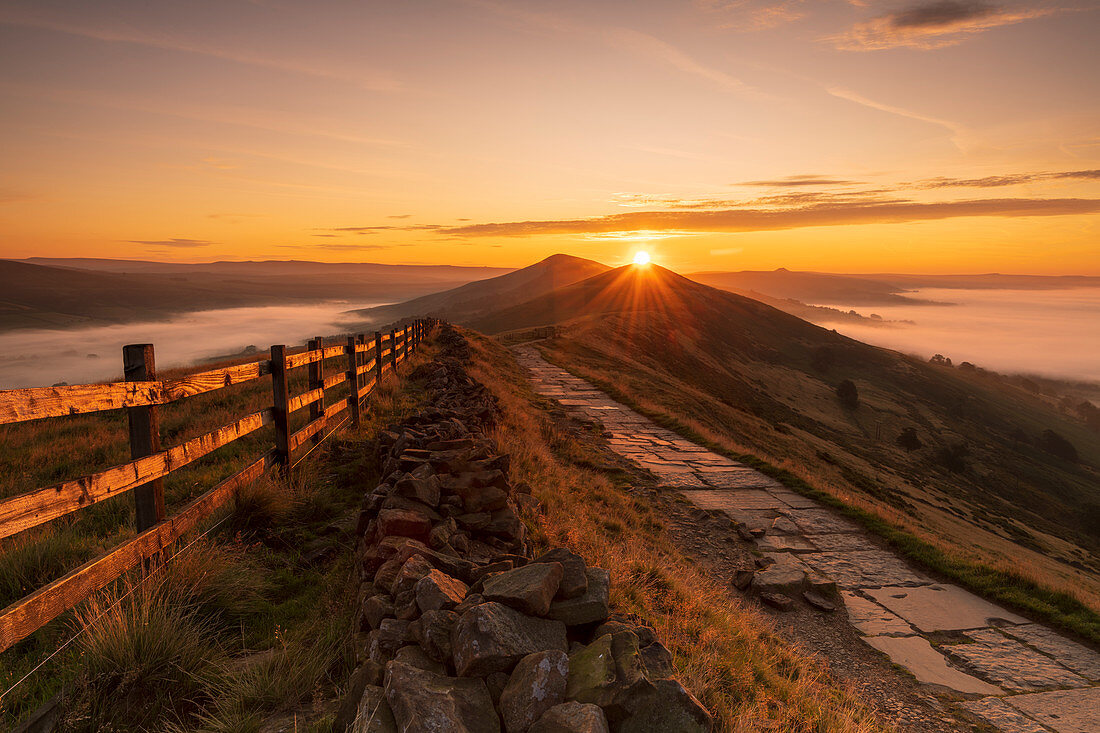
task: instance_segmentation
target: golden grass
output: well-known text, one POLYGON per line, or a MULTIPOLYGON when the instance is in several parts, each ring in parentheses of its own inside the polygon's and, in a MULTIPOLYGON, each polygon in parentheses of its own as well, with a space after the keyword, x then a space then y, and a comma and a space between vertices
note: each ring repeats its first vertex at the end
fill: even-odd
POLYGON ((653 623, 662 642, 672 651, 681 680, 714 713, 722 731, 874 731, 883 729, 854 690, 832 678, 824 663, 811 659, 777 636, 768 620, 732 596, 727 589, 688 560, 666 537, 662 518, 645 499, 613 484, 605 475, 579 467, 588 448, 556 429, 509 353, 495 343, 469 333, 475 356, 470 372, 498 397, 504 415, 494 434, 502 452, 511 454, 513 478, 528 482, 544 507, 543 519, 532 535, 544 545, 565 545, 583 555, 589 563, 609 569, 612 579, 612 601, 618 611, 636 613, 653 623))

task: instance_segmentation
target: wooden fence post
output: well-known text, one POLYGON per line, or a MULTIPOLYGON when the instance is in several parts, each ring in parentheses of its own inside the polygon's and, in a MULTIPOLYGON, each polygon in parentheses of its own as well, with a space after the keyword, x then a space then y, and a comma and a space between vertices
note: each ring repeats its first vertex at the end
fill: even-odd
MULTIPOLYGON (((155 406, 127 407, 131 459, 136 459, 160 452, 159 422, 155 406)), ((163 479, 156 479, 134 489, 136 529, 139 533, 165 519, 164 488, 163 479)), ((123 346, 124 378, 129 382, 156 381, 154 349, 153 344, 135 344, 123 346)))
POLYGON ((270 350, 270 366, 272 379, 273 399, 273 423, 275 431, 275 464, 284 472, 288 471, 290 454, 289 439, 289 398, 286 363, 285 345, 273 345, 270 350))
POLYGON ((397 352, 396 329, 390 331, 391 357, 391 367, 396 374, 398 361, 397 360, 397 352))
MULTIPOLYGON (((310 404, 309 411, 309 421, 310 425, 324 417, 325 411, 325 400, 323 388, 324 384, 324 358, 310 362, 308 369, 308 391, 322 389, 320 399, 310 404)), ((322 337, 316 337, 308 342, 308 350, 313 351, 320 351, 323 357, 324 342, 322 337)), ((321 432, 315 432, 310 439, 311 444, 315 446, 321 442, 322 438, 321 432)))
POLYGON ((358 428, 360 423, 358 361, 356 347, 360 338, 353 335, 348 335, 346 343, 348 368, 347 379, 349 386, 348 404, 350 411, 351 424, 353 428, 358 428))
POLYGON ((376 362, 375 366, 376 386, 380 386, 382 378, 383 369, 382 348, 382 333, 376 330, 374 334, 375 340, 375 346, 376 362))

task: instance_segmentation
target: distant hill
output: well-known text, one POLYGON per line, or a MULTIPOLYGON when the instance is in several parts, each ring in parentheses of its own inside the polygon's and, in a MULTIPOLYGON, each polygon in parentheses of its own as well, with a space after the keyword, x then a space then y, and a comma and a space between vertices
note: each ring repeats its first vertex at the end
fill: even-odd
POLYGON ((35 262, 0 260, 0 331, 22 328, 61 328, 162 319, 186 312, 281 303, 312 303, 335 299, 357 303, 397 301, 462 284, 474 278, 501 273, 500 268, 465 268, 425 266, 398 266, 357 263, 336 264, 303 262, 211 263, 194 265, 112 260, 35 258, 35 262), (57 262, 63 266, 45 266, 40 262, 57 262))
POLYGON ((851 306, 897 305, 940 305, 945 304, 908 294, 915 290, 932 288, 955 289, 1017 289, 1040 290, 1082 287, 1100 287, 1100 277, 981 274, 977 275, 863 274, 841 274, 795 271, 780 268, 772 271, 699 272, 687 275, 693 280, 717 288, 746 295, 756 293, 783 300, 788 299, 811 305, 828 304, 851 306))
POLYGON ((466 284, 456 288, 420 297, 394 305, 351 311, 352 315, 360 317, 370 324, 386 323, 415 316, 427 316, 442 317, 456 323, 465 323, 488 311, 519 303, 611 269, 599 262, 563 254, 556 254, 530 266, 499 276, 466 284))
POLYGON ((1100 435, 999 375, 926 363, 902 354, 858 342, 753 300, 700 284, 656 266, 619 268, 472 320, 470 326, 491 334, 551 324, 564 325, 560 335, 544 344, 557 360, 709 435, 718 435, 843 497, 913 527, 918 534, 992 564, 1024 568, 1089 597, 1100 608, 1100 435), (837 397, 837 386, 850 379, 858 390, 859 407, 848 410, 837 397), (898 436, 911 429, 920 447, 903 447, 898 436), (1073 446, 1078 460, 1069 460, 1063 441, 1073 446))

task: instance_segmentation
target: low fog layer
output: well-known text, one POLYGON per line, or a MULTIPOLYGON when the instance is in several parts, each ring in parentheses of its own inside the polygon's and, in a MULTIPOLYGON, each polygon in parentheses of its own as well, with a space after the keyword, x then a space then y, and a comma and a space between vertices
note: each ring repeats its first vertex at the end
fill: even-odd
POLYGON ((122 378, 122 346, 134 343, 154 343, 158 368, 188 365, 207 358, 238 352, 251 345, 264 352, 272 344, 300 345, 310 337, 330 335, 344 330, 341 324, 350 308, 372 307, 383 303, 362 303, 335 302, 317 305, 254 307, 207 311, 187 314, 166 322, 138 323, 70 330, 39 330, 17 331, 0 335, 0 388, 46 386, 60 382, 74 384, 122 378))
MULTIPOLYGON (((819 322, 855 339, 927 358, 936 353, 949 357, 956 363, 966 361, 1001 372, 1027 372, 1058 377, 1100 380, 1100 287, 1045 291, 1025 290, 975 290, 927 289, 907 294, 913 297, 950 302, 958 305, 940 307, 898 306, 877 306, 872 310, 885 320, 912 320, 914 325, 899 325, 885 328, 848 323, 819 322)), ((821 304, 846 309, 846 304, 821 304)))

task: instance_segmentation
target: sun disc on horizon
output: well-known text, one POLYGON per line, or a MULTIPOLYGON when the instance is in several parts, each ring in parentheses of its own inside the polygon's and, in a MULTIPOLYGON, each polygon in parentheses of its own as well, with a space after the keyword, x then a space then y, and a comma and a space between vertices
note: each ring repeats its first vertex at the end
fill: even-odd
POLYGON ((647 252, 643 251, 639 251, 635 253, 633 260, 633 264, 641 266, 648 265, 651 260, 650 256, 647 252))

